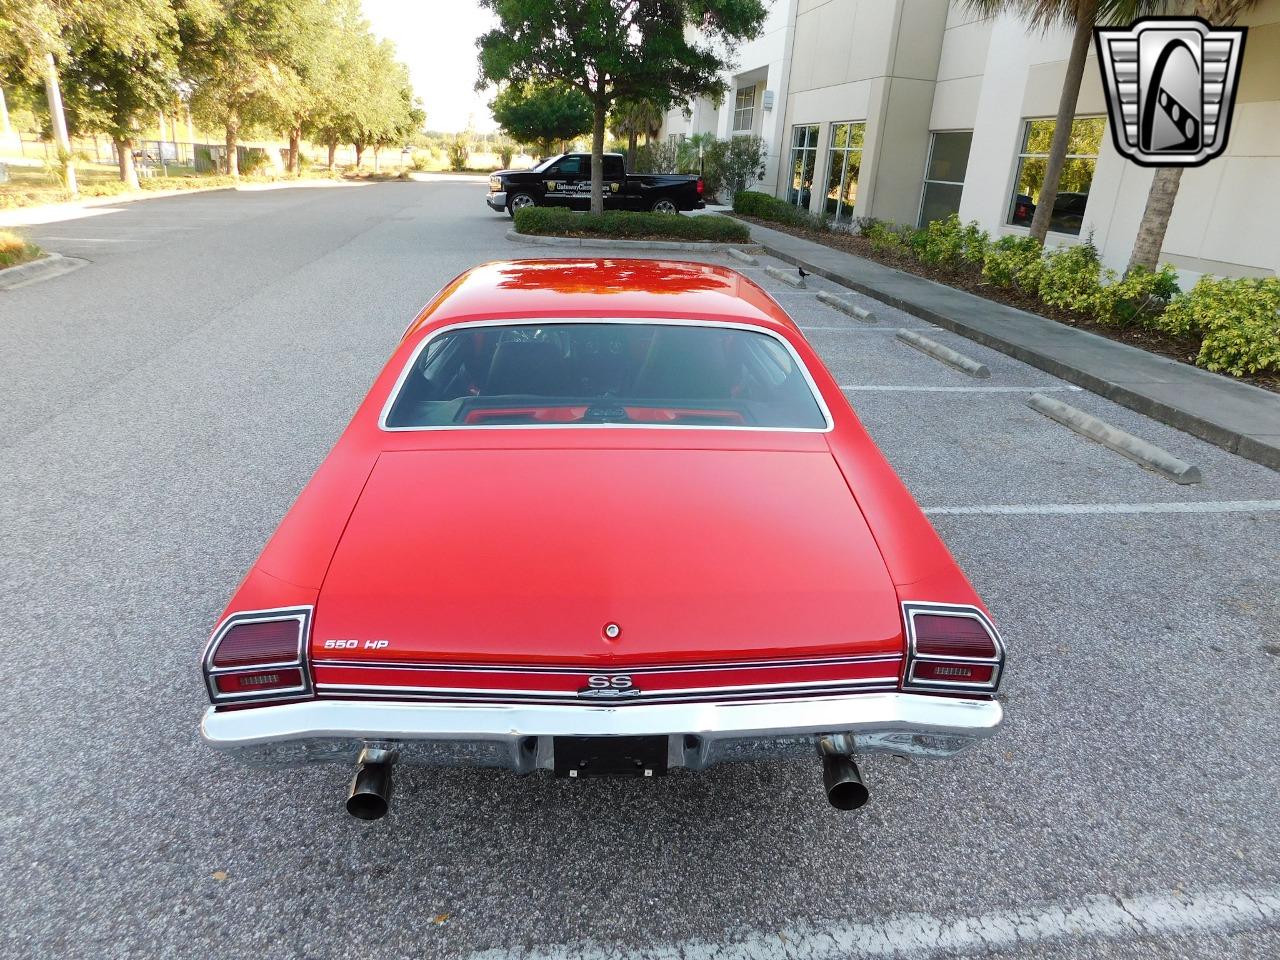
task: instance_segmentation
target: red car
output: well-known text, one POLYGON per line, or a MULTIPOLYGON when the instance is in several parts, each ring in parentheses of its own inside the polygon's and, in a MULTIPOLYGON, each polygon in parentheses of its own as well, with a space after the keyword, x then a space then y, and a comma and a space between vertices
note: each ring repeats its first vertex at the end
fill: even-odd
POLYGON ((415 319, 341 438, 249 571, 208 642, 202 663, 210 699, 201 732, 210 745, 262 766, 337 761, 357 769, 346 809, 367 820, 386 813, 395 764, 481 765, 564 776, 653 775, 735 759, 806 755, 821 760, 830 803, 851 810, 867 800, 854 755, 877 750, 911 756, 949 756, 997 730, 1004 647, 983 605, 798 328, 761 288, 732 270, 700 263, 624 260, 544 260, 489 263, 451 281, 415 319))

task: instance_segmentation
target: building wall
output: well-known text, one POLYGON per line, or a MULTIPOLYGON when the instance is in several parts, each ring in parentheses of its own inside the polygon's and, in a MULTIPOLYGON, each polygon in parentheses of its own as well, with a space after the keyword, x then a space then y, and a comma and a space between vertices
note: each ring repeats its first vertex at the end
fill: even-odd
MULTIPOLYGON (((819 124, 818 154, 810 210, 822 210, 827 180, 827 151, 834 122, 867 122, 855 214, 914 224, 919 214, 931 134, 935 131, 973 131, 959 212, 963 220, 976 220, 994 235, 1027 231, 1007 223, 1025 120, 1055 116, 1072 35, 1067 29, 1034 30, 1014 14, 985 19, 957 0, 797 0, 779 170, 772 192, 785 198, 790 184, 790 136, 796 124, 819 124)), ((1280 272, 1280 81, 1280 0, 1264 0, 1240 22, 1250 28, 1228 148, 1223 156, 1202 167, 1185 170, 1162 258, 1178 267, 1187 283, 1204 271, 1227 275, 1270 275, 1280 272)), ((1107 130, 1101 145, 1080 236, 1092 236, 1108 265, 1120 270, 1127 264, 1153 174, 1116 153, 1107 130)), ((1106 103, 1097 61, 1091 50, 1075 116, 1106 116, 1106 103)), ((1079 242, 1073 235, 1050 233, 1050 244, 1079 242)))
POLYGON ((724 99, 719 105, 704 97, 667 111, 661 135, 664 139, 673 135, 687 137, 697 134, 712 134, 724 140, 732 135, 735 95, 740 86, 751 85, 757 90, 751 133, 764 139, 766 159, 766 175, 755 189, 770 189, 776 181, 785 138, 784 117, 797 0, 772 0, 766 20, 758 37, 734 51, 735 66, 721 76, 728 90, 724 99), (769 110, 764 109, 765 92, 772 93, 773 105, 769 110))
POLYGON ((832 124, 849 121, 866 123, 854 214, 914 223, 928 147, 929 118, 933 103, 948 9, 946 0, 798 0, 785 124, 787 142, 775 190, 784 197, 791 178, 789 147, 791 132, 797 125, 818 124, 818 154, 810 209, 819 213, 825 201, 832 124))

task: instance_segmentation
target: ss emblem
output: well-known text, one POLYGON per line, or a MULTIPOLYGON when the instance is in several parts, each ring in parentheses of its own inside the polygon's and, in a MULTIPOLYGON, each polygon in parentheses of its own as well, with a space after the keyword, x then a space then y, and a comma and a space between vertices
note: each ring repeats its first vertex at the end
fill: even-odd
POLYGON ((628 689, 633 686, 631 676, 623 675, 590 675, 588 679, 588 687, 596 689, 628 689))

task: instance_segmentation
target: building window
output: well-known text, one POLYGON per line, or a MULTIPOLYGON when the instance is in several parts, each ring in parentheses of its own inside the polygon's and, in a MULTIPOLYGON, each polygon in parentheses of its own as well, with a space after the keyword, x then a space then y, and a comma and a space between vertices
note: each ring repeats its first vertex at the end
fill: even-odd
POLYGON ((817 145, 819 125, 813 124, 793 127, 793 132, 790 167, 791 175, 787 198, 789 202, 802 208, 809 208, 816 165, 817 145))
POLYGON ((682 133, 672 133, 668 135, 668 140, 669 144, 676 145, 680 144, 686 139, 686 135, 682 133))
POLYGON ((925 176, 918 226, 923 227, 928 223, 958 213, 967 167, 972 138, 972 131, 932 132, 929 159, 925 176))
MULTIPOLYGON (((1076 118, 1072 124, 1068 149, 1050 222, 1049 230, 1072 235, 1079 234, 1105 128, 1105 117, 1076 118)), ((1025 122, 1017 173, 1006 223, 1021 226, 1029 226, 1033 218, 1042 187, 1049 149, 1055 126, 1055 120, 1030 120, 1025 122)))
POLYGON ((865 128, 865 122, 853 123, 832 123, 828 154, 828 183, 824 211, 836 222, 848 222, 852 219, 856 198, 865 128))
POLYGON ((753 120, 756 92, 756 88, 754 84, 750 86, 740 88, 736 91, 733 118, 733 131, 750 131, 753 127, 753 120))

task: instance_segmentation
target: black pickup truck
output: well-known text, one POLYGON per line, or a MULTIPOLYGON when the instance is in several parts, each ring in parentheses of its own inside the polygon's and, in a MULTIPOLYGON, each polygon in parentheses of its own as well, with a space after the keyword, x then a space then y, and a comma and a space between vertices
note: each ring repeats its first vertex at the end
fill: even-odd
MULTIPOLYGON (((552 157, 527 170, 500 170, 490 175, 487 203, 492 210, 513 215, 516 210, 529 206, 560 206, 583 210, 589 209, 591 188, 591 155, 587 153, 569 153, 552 157)), ((702 178, 694 175, 645 175, 627 174, 622 154, 604 154, 604 209, 638 210, 671 213, 704 207, 702 178)))

